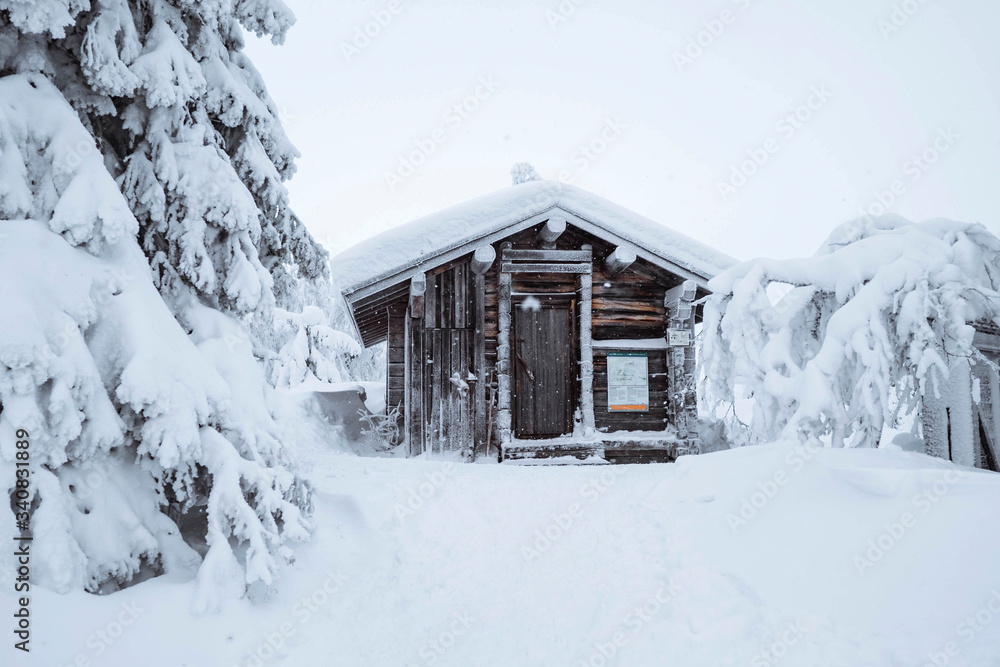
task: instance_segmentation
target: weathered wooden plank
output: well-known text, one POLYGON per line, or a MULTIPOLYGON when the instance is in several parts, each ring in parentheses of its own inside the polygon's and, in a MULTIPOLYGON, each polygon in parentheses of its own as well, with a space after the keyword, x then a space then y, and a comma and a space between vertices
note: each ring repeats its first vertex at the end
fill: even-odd
POLYGON ((488 431, 488 413, 486 401, 486 395, 488 378, 486 368, 486 300, 485 287, 486 279, 485 272, 476 272, 474 268, 474 289, 473 293, 474 309, 473 372, 477 379, 475 390, 474 420, 475 424, 473 458, 477 448, 482 448, 484 452, 488 431))
POLYGON ((593 298, 593 306, 595 310, 632 310, 640 312, 646 312, 664 315, 667 311, 662 305, 647 299, 637 298, 631 295, 625 296, 609 296, 604 295, 593 298))
POLYGON ((387 346, 387 363, 405 363, 406 359, 406 350, 404 346, 387 346))
MULTIPOLYGON (((580 329, 579 333, 580 355, 580 404, 582 416, 582 424, 585 437, 591 437, 595 430, 595 412, 593 392, 593 373, 592 322, 593 318, 592 307, 592 277, 589 272, 579 276, 579 283, 580 303, 579 307, 580 329)), ((590 246, 584 245, 584 249, 591 250, 590 246)))
MULTIPOLYGON (((501 271, 498 276, 498 300, 497 309, 498 331, 497 362, 498 402, 497 421, 498 443, 502 458, 504 449, 511 444, 511 409, 510 346, 511 274, 501 271)), ((501 247, 502 251, 512 248, 511 242, 504 242, 501 247)))
POLYGON ((390 362, 387 366, 387 377, 405 377, 405 364, 401 363, 394 363, 390 362))
POLYGON ((564 262, 590 262, 592 258, 591 252, 584 250, 567 250, 511 249, 502 252, 502 261, 506 262, 511 261, 564 262))
POLYGON ((388 321, 388 331, 389 335, 394 335, 401 336, 404 334, 405 326, 405 308, 402 313, 395 313, 389 312, 388 321))
POLYGON ((456 317, 456 326, 463 329, 469 327, 469 287, 468 278, 470 272, 467 265, 462 265, 456 268, 457 274, 457 297, 456 299, 458 310, 456 317))
POLYGON ((457 279, 458 267, 448 272, 446 281, 443 284, 442 300, 443 327, 452 329, 458 327, 457 317, 459 300, 457 279))
POLYGON ((547 294, 556 295, 561 294, 571 296, 576 294, 575 276, 579 274, 548 274, 552 281, 524 280, 520 278, 534 274, 515 274, 512 292, 518 294, 547 294), (569 280, 560 280, 567 277, 569 280))
POLYGON ((658 324, 663 327, 664 322, 664 318, 654 313, 648 313, 612 311, 602 310, 594 315, 593 325, 609 325, 625 323, 625 324, 634 323, 639 326, 643 326, 651 324, 658 324))
POLYGON ((408 322, 408 332, 407 361, 409 365, 409 374, 407 386, 406 411, 410 455, 420 455, 424 450, 424 431, 425 427, 424 414, 424 395, 425 379, 422 320, 411 318, 408 322))
POLYGON ((405 344, 404 335, 400 333, 390 333, 387 339, 389 348, 394 348, 392 347, 402 348, 405 344))
POLYGON ((531 263, 517 264, 505 262, 502 265, 502 271, 509 273, 543 273, 566 274, 590 274, 592 269, 591 263, 569 263, 565 264, 551 263, 531 263))
MULTIPOLYGON (((366 313, 364 317, 356 319, 356 321, 359 327, 366 327, 370 329, 381 328, 387 326, 388 317, 387 313, 384 309, 378 312, 366 313)), ((386 330, 382 329, 381 333, 384 334, 386 330)))
POLYGON ((441 329, 436 329, 430 333, 432 349, 431 355, 430 372, 431 379, 430 384, 431 388, 430 423, 429 434, 430 438, 429 447, 430 451, 440 450, 442 417, 441 412, 442 406, 441 393, 442 383, 442 373, 445 361, 443 357, 442 334, 441 329))
POLYGON ((424 299, 424 328, 429 330, 437 326, 437 299, 439 275, 427 275, 426 283, 427 281, 424 299))

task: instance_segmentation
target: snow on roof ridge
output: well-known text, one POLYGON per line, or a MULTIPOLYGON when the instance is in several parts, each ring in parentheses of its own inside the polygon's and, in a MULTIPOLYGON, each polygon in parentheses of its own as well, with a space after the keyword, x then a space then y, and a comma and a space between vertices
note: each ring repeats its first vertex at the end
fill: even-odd
POLYGON ((340 253, 331 260, 334 279, 345 293, 353 292, 430 261, 435 257, 556 207, 564 210, 689 271, 710 278, 735 263, 734 259, 694 239, 601 197, 572 185, 550 180, 538 180, 511 186, 476 197, 393 228, 361 242, 340 253))

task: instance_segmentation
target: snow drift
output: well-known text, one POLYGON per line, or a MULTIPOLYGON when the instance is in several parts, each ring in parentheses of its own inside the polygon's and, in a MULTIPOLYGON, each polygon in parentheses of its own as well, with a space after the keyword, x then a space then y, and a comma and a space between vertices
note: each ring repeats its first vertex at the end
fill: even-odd
POLYGON ((362 665, 374 667, 544 665, 595 667, 602 665, 722 665, 760 667, 923 667, 947 659, 947 667, 991 667, 1000 653, 1000 583, 995 564, 1000 554, 1000 535, 992 529, 1000 496, 1000 477, 918 454, 884 450, 820 448, 782 443, 682 458, 676 465, 560 466, 469 465, 445 460, 375 459, 333 454, 318 446, 302 451, 316 489, 316 531, 275 596, 266 605, 232 604, 224 614, 194 619, 185 613, 192 585, 159 577, 109 597, 38 595, 39 644, 32 658, 42 664, 69 665, 78 654, 113 665, 133 664, 137 654, 147 666, 222 665, 228 667, 362 665), (125 609, 140 609, 138 620, 108 647, 98 635, 125 609))

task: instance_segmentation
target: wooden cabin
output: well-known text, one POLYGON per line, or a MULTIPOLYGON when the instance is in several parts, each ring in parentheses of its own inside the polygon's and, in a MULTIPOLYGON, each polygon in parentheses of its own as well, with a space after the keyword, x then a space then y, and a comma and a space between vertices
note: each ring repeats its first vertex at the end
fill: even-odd
POLYGON ((559 183, 538 181, 520 184, 415 221, 353 247, 333 260, 334 274, 364 346, 387 344, 387 406, 398 407, 409 453, 460 451, 474 456, 498 455, 500 460, 570 455, 579 458, 598 456, 610 461, 672 460, 679 452, 697 450, 694 328, 709 279, 733 262, 730 258, 698 242, 583 190, 559 183))

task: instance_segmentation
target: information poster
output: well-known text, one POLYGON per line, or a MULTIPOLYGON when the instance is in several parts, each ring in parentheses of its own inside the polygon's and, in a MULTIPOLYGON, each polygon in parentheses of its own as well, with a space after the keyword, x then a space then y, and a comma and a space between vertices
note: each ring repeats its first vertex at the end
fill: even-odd
POLYGON ((646 353, 632 352, 609 352, 607 356, 608 382, 608 410, 614 412, 639 411, 648 411, 649 407, 648 374, 648 357, 646 353))

